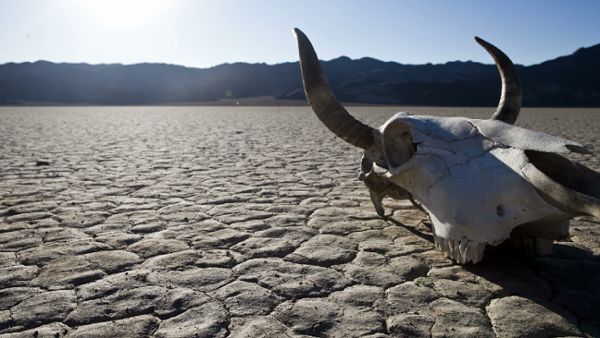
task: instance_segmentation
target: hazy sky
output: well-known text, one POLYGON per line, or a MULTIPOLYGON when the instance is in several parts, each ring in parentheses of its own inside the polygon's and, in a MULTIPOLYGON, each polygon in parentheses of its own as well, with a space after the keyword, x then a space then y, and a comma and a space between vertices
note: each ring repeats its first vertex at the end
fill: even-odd
POLYGON ((472 39, 476 34, 502 48, 517 63, 528 65, 573 52, 579 47, 600 43, 600 1, 556 0, 504 0, 492 1, 424 0, 396 1, 280 0, 231 1, 177 0, 172 1, 134 0, 0 0, 0 63, 46 60, 61 62, 115 63, 161 62, 201 67, 236 61, 276 63, 297 60, 295 41, 291 32, 292 27, 300 27, 313 42, 321 59, 330 59, 344 54, 353 58, 369 56, 388 61, 407 63, 437 63, 455 60, 471 60, 491 63, 489 57, 472 39))

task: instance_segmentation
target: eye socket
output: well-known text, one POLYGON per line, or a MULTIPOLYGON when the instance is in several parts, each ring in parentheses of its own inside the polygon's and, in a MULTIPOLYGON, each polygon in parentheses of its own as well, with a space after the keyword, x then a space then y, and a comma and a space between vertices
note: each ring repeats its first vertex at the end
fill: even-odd
POLYGON ((412 138, 411 127, 409 123, 399 120, 395 120, 387 124, 383 132, 384 149, 387 163, 390 168, 398 167, 404 164, 411 158, 415 151, 412 138))

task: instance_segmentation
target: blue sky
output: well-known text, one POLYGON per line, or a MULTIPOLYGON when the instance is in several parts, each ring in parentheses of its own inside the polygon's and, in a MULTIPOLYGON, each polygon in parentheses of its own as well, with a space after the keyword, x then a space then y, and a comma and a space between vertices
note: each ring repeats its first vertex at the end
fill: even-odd
POLYGON ((61 62, 116 63, 160 62, 199 67, 205 67, 228 62, 259 62, 274 63, 297 60, 296 45, 290 28, 299 27, 311 38, 322 60, 345 55, 354 58, 369 56, 388 61, 417 64, 430 62, 437 63, 455 60, 470 60, 491 63, 489 57, 472 39, 476 34, 500 47, 517 63, 529 65, 570 53, 581 47, 600 43, 600 1, 570 0, 473 1, 449 0, 344 1, 338 0, 258 0, 252 1, 154 0, 0 0, 0 63, 45 60, 61 62))

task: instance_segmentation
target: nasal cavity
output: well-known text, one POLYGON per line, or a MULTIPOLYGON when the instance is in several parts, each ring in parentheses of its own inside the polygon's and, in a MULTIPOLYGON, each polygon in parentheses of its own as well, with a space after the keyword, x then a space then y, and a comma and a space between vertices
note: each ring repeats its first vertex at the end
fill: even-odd
POLYGON ((498 204, 496 208, 496 212, 499 217, 503 217, 505 214, 504 206, 502 204, 498 204))

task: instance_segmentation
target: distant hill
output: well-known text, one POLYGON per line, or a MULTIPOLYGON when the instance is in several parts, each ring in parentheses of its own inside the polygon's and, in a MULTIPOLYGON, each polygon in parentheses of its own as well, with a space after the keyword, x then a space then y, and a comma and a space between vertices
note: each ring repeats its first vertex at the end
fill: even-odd
MULTIPOLYGON (((92 65, 39 61, 32 63, 8 63, 0 66, 0 104, 96 104, 100 105, 119 104, 174 104, 211 102, 219 100, 226 102, 252 102, 248 98, 267 97, 275 99, 305 101, 298 62, 272 65, 239 63, 221 65, 206 69, 190 68, 176 65, 147 63, 130 65, 112 64, 92 65)), ((498 101, 500 83, 495 66, 468 61, 464 62, 457 61, 440 64, 409 65, 368 58, 353 60, 345 56, 323 62, 323 68, 338 99, 345 102, 377 104, 460 106, 495 106, 498 101)), ((524 106, 553 106, 600 107, 600 44, 594 46, 580 49, 572 54, 530 66, 518 66, 524 89, 524 106)))

